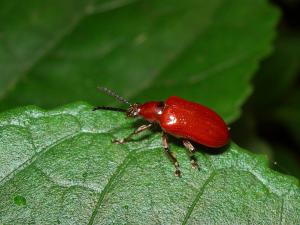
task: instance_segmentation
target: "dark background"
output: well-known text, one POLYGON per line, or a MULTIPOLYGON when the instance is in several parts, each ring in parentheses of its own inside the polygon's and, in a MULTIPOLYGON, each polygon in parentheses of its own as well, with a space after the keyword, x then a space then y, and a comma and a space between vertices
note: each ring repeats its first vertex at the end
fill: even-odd
POLYGON ((277 28, 278 33, 274 43, 274 48, 273 53, 262 62, 258 71, 253 81, 254 86, 254 90, 253 94, 243 107, 243 116, 236 122, 235 122, 232 129, 234 138, 241 146, 251 149, 256 149, 253 147, 259 145, 258 152, 262 152, 267 154, 271 160, 272 167, 278 171, 296 176, 300 178, 300 96, 300 13, 300 1, 296 0, 275 0, 270 1, 282 10, 282 16, 277 28), (246 135, 240 135, 242 133, 246 135))

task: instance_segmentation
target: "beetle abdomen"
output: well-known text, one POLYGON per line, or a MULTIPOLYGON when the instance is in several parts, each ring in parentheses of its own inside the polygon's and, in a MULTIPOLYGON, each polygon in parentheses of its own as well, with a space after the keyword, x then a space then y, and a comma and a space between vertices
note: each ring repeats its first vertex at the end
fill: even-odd
POLYGON ((160 119, 160 125, 164 131, 168 133, 177 137, 188 139, 200 144, 210 147, 218 148, 223 146, 227 144, 229 140, 229 134, 228 129, 225 123, 219 115, 210 109, 200 104, 184 100, 178 97, 172 96, 166 100, 164 109, 160 119))

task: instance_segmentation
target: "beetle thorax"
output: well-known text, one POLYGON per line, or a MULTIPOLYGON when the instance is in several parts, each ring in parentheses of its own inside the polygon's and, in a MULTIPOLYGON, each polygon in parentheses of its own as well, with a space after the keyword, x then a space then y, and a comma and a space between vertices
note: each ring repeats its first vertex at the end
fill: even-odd
POLYGON ((164 107, 164 103, 163 102, 153 101, 151 102, 147 102, 139 106, 140 112, 139 110, 139 115, 150 122, 157 122, 159 123, 160 118, 163 112, 164 107))

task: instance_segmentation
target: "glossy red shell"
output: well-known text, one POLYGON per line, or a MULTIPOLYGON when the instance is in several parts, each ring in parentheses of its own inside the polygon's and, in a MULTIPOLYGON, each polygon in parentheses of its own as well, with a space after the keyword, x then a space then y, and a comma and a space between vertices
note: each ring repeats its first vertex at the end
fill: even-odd
POLYGON ((229 141, 229 134, 228 127, 220 116, 215 112, 207 107, 197 103, 191 102, 175 96, 171 96, 164 102, 164 106, 161 112, 157 109, 157 102, 150 102, 142 105, 140 115, 152 122, 158 122, 163 130, 167 133, 176 137, 188 139, 200 144, 210 147, 217 148, 226 145, 229 141))

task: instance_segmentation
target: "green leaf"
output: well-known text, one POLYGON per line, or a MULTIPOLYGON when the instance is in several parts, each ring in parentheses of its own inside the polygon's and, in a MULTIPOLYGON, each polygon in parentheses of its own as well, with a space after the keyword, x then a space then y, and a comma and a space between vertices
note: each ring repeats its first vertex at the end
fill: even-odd
POLYGON ((143 101, 151 99, 163 99, 171 95, 177 95, 203 103, 213 108, 230 122, 238 116, 240 106, 250 92, 249 80, 257 67, 259 60, 270 51, 270 43, 274 35, 274 29, 279 15, 278 11, 266 2, 261 0, 231 1, 222 0, 152 1, 141 0, 83 1, 63 1, 58 0, 38 1, 31 0, 16 4, 12 1, 1 1, 0 6, 0 75, 0 95, 3 99, 0 105, 1 109, 30 104, 42 106, 47 108, 80 100, 87 101, 95 105, 99 102, 105 104, 112 103, 111 99, 97 93, 96 85, 107 86, 133 101, 143 101))
POLYGON ((134 141, 124 145, 112 144, 111 139, 122 137, 132 131, 135 123, 118 112, 100 111, 93 112, 91 106, 82 103, 70 105, 53 111, 44 111, 35 107, 20 108, 0 114, 0 224, 147 224, 300 224, 300 194, 299 183, 294 178, 282 175, 269 169, 265 158, 248 152, 232 143, 222 152, 214 154, 200 150, 197 155, 201 170, 193 170, 181 145, 171 144, 172 151, 176 152, 183 174, 182 178, 174 177, 174 167, 164 155, 159 133, 148 133, 144 136, 137 137, 134 141))

